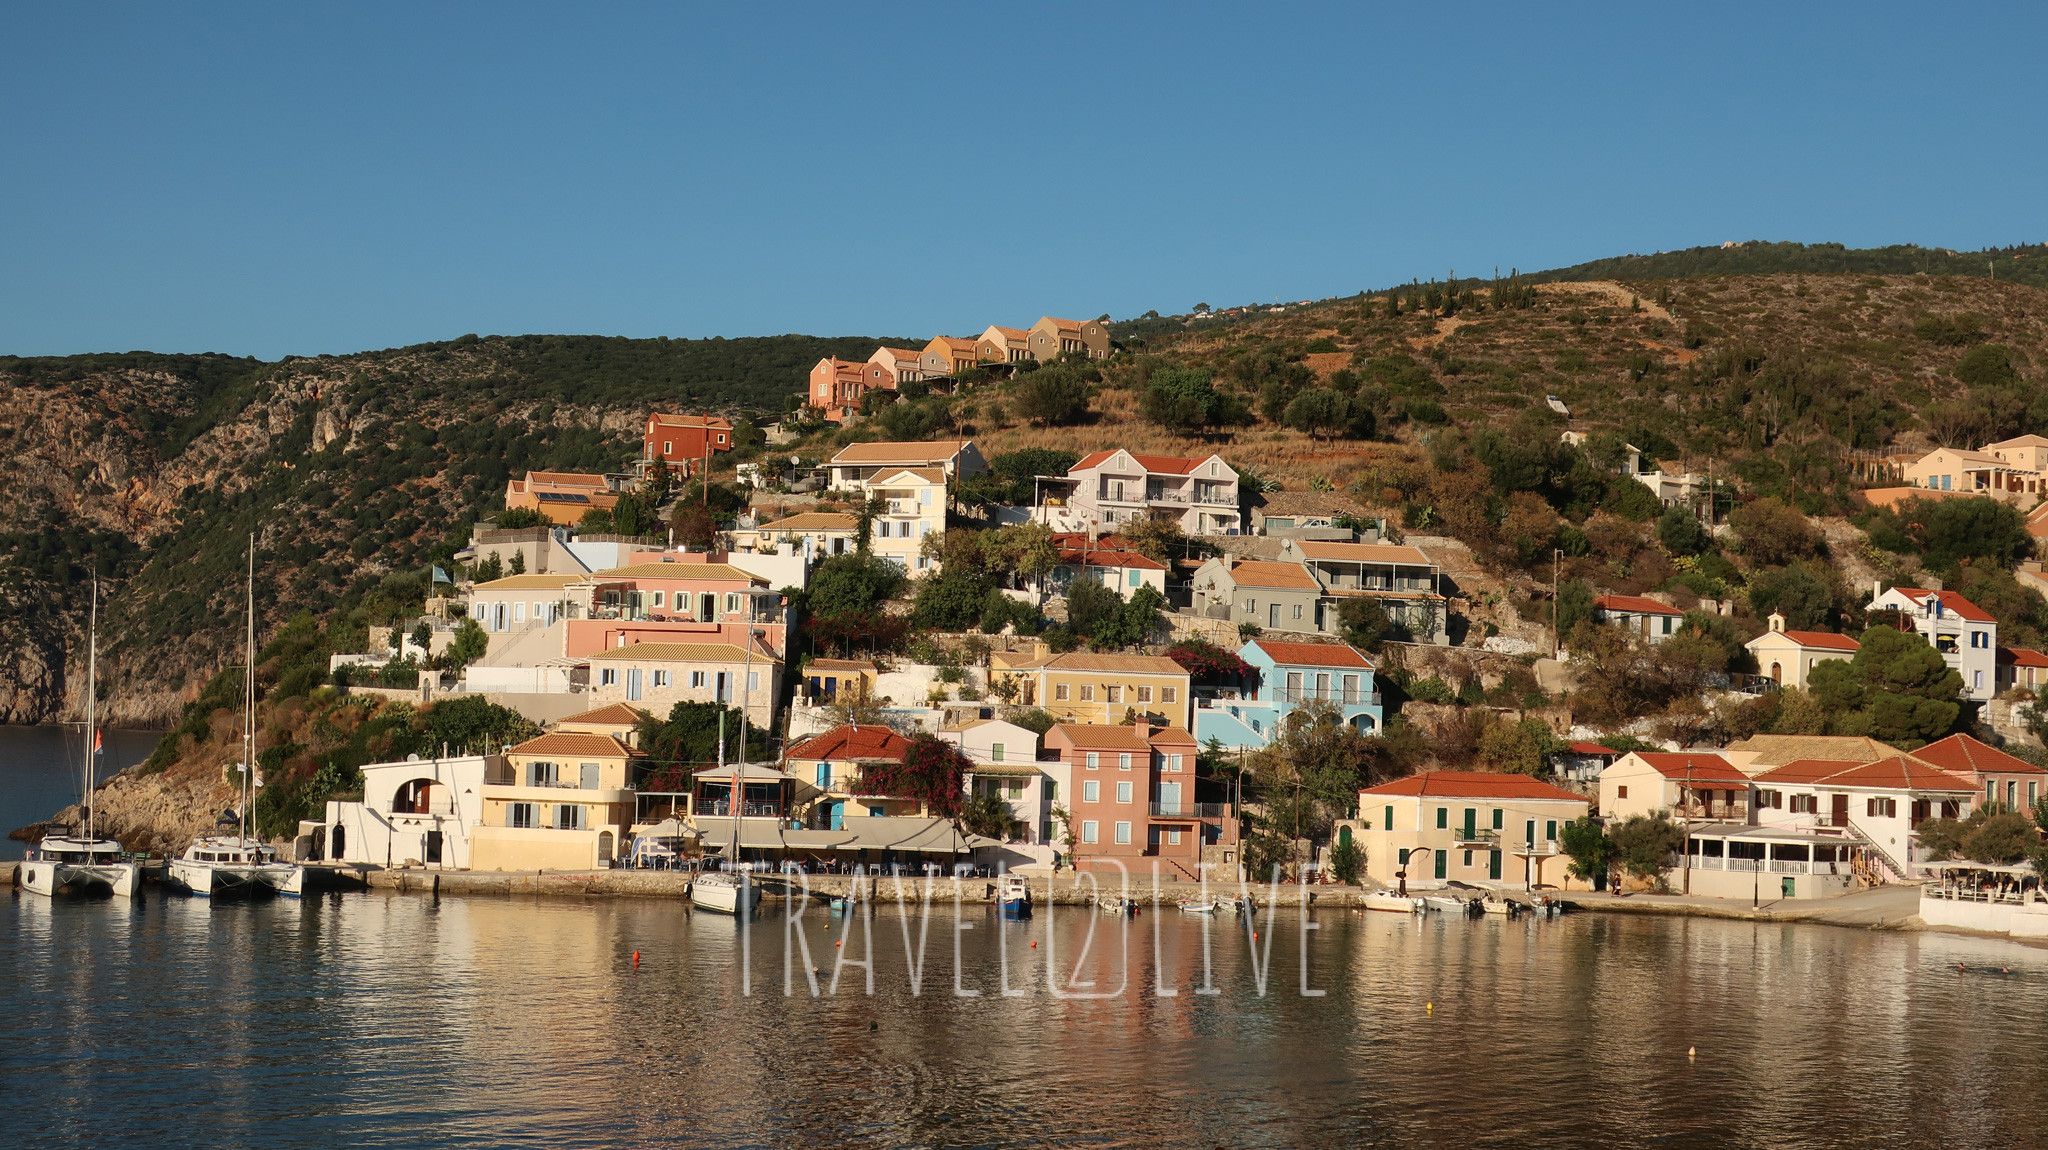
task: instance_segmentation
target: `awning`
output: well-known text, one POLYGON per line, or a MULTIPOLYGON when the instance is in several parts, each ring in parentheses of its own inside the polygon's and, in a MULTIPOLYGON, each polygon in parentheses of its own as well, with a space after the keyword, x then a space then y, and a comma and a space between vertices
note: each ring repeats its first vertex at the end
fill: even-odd
POLYGON ((698 832, 678 819, 672 817, 633 831, 634 837, 646 839, 682 838, 695 836, 698 832))
MULTIPOLYGON (((775 850, 784 847, 783 833, 779 821, 760 818, 742 818, 740 844, 743 849, 775 850)), ((702 849, 710 854, 729 849, 732 839, 732 820, 728 818, 710 818, 699 828, 702 849)))
POLYGON ((939 817, 871 816, 846 816, 842 827, 856 837, 842 849, 891 851, 955 855, 969 853, 976 849, 1000 845, 997 840, 958 831, 950 820, 939 817))

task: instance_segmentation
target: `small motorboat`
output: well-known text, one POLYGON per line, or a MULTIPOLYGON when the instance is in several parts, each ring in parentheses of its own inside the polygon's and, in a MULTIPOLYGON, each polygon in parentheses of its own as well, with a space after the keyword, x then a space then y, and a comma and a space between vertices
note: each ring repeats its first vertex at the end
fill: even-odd
POLYGON ((1512 900, 1493 892, 1489 892, 1478 901, 1482 914, 1513 917, 1521 912, 1521 906, 1512 900))
POLYGON ((1414 914, 1424 912, 1427 908, 1422 898, 1404 896, 1391 892, 1373 892, 1364 896, 1364 907, 1369 910, 1414 914))
POLYGON ((1466 900, 1454 896, 1438 894, 1423 895, 1421 900, 1429 910, 1462 915, 1470 911, 1466 900))
POLYGON ((745 874, 728 870, 702 874, 693 879, 689 886, 689 896, 694 907, 712 912, 750 918, 757 912, 762 898, 762 888, 749 880, 745 874))
POLYGON ((1119 896, 1098 897, 1096 904, 1099 912, 1124 917, 1136 917, 1138 906, 1136 900, 1119 896))
POLYGON ((1010 921, 1024 921, 1033 918, 1033 900, 1028 880, 1024 876, 1016 874, 1004 874, 998 886, 998 898, 1002 919, 1010 921))

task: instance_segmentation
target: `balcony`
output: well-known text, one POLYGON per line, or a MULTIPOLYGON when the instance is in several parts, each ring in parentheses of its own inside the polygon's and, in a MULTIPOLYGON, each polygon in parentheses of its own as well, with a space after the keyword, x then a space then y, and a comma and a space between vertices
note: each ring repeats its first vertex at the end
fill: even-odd
POLYGON ((1561 853, 1560 843, 1553 838, 1533 841, 1526 841, 1510 849, 1508 853, 1533 858, 1544 858, 1553 857, 1561 853))
POLYGON ((1457 849, 1493 849, 1499 846, 1501 832, 1491 829, 1459 828, 1454 831, 1454 844, 1457 849))
POLYGON ((1381 706, 1381 694, 1376 691, 1369 692, 1356 690, 1346 691, 1339 688, 1282 688, 1277 693, 1279 701, 1286 703, 1317 702, 1327 702, 1349 706, 1381 706))
POLYGON ((1162 490, 1147 491, 1146 503, 1167 503, 1185 505, 1191 501, 1185 492, 1162 490))
MULTIPOLYGON (((772 802, 745 801, 741 803, 740 817, 756 817, 781 818, 783 812, 780 804, 772 802)), ((731 803, 725 800, 717 800, 700 805, 697 810, 697 815, 700 819, 708 817, 732 817, 731 803)))
POLYGON ((1149 814, 1155 818, 1198 819, 1207 820, 1223 819, 1228 813, 1229 805, 1225 803, 1200 803, 1184 801, 1173 803, 1152 802, 1149 806, 1149 814))

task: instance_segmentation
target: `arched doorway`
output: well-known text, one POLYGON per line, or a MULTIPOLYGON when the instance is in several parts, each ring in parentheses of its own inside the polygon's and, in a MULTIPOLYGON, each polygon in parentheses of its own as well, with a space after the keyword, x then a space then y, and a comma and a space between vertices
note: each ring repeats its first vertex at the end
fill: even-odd
POLYGON ((1338 834, 1338 843, 1342 846, 1348 846, 1352 843, 1353 837, 1350 826, 1340 826, 1338 834))
POLYGON ((1775 683, 1782 685, 1783 681, 1783 673, 1782 666, 1779 662, 1774 662, 1770 665, 1769 672, 1769 678, 1775 683))
POLYGON ((614 851, 614 837, 611 831, 602 831, 597 838, 597 862, 600 867, 609 866, 612 860, 614 851))
POLYGON ((426 778, 416 778, 401 784, 394 793, 391 806, 391 812, 401 814, 430 814, 434 781, 426 778))

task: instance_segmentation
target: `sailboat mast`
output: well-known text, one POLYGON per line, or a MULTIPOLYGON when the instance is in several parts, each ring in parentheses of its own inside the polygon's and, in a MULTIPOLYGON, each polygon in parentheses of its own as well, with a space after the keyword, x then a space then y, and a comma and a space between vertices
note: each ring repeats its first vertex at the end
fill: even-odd
POLYGON ((245 652, 245 697, 243 782, 244 798, 241 822, 242 837, 245 843, 250 839, 250 826, 253 816, 253 797, 255 698, 254 662, 255 656, 254 583, 254 554, 255 534, 253 529, 249 536, 247 563, 247 585, 245 652))
POLYGON ((91 601, 89 611, 88 665, 88 694, 86 710, 85 749, 85 789, 82 797, 86 811, 85 840, 89 843, 96 839, 96 804, 94 794, 96 779, 96 630, 97 608, 97 574, 95 570, 91 584, 91 601))

